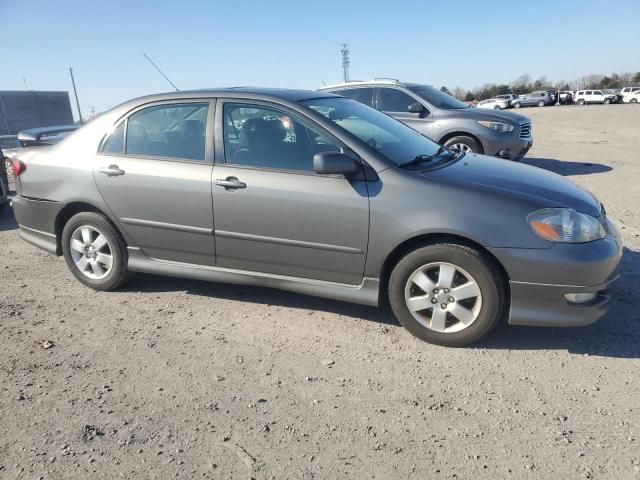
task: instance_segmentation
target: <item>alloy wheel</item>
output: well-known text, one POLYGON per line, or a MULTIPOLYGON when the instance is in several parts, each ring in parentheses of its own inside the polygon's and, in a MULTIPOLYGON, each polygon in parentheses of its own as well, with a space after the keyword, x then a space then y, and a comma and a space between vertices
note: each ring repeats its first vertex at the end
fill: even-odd
POLYGON ((451 145, 450 144, 448 148, 458 150, 465 153, 473 153, 473 152, 472 148, 468 145, 463 143, 455 143, 451 145))
POLYGON ((433 262, 418 268, 409 278, 405 287, 405 302, 410 313, 420 324, 431 330, 444 333, 453 333, 466 329, 476 321, 482 308, 482 294, 479 286, 475 279, 466 271, 460 267, 450 263, 442 262, 433 262))
POLYGON ((83 225, 75 230, 70 239, 70 251, 74 264, 83 275, 91 279, 96 280, 103 279, 111 272, 113 264, 113 250, 106 236, 93 226, 83 225))

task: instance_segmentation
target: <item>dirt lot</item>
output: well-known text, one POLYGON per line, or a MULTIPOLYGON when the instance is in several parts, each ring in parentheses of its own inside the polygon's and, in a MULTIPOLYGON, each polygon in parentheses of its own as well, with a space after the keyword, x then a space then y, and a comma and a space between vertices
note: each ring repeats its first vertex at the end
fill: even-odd
POLYGON ((0 232, 0 478, 319 478, 417 478, 500 479, 555 478, 640 479, 640 215, 640 106, 613 106, 532 108, 521 111, 534 120, 534 145, 527 162, 565 175, 595 192, 622 228, 626 249, 612 313, 592 327, 568 330, 503 327, 477 348, 448 349, 421 343, 398 326, 384 311, 277 291, 139 275, 122 291, 98 294, 80 285, 67 270, 64 262, 19 240, 10 213, 1 214, 0 232))

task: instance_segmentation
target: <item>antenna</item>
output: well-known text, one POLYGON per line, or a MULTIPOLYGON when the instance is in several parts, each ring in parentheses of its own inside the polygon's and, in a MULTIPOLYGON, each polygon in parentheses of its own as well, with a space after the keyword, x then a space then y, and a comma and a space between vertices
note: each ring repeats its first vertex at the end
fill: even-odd
POLYGON ((149 57, 146 53, 143 53, 144 56, 153 66, 167 81, 175 90, 176 91, 180 91, 175 85, 162 71, 149 57))
POLYGON ((349 71, 350 61, 349 56, 350 52, 346 43, 341 43, 342 64, 343 72, 343 79, 345 83, 349 81, 349 71))

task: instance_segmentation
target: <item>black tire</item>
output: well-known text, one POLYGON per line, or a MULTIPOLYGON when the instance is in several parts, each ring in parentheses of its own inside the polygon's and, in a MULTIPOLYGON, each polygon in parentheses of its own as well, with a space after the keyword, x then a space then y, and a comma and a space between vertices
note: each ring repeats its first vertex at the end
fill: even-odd
POLYGON ((537 105, 539 107, 543 107, 545 106, 545 102, 541 100, 540 100, 537 105))
POLYGON ((492 331, 498 324, 507 310, 504 278, 492 261, 483 254, 470 247, 453 243, 434 243, 417 248, 404 256, 395 266, 390 276, 388 284, 388 298, 390 307, 398 321, 409 331, 418 338, 430 343, 452 347, 466 346, 477 341, 492 331), (435 262, 446 262, 457 266, 467 271, 475 280, 480 290, 482 298, 482 305, 476 319, 467 327, 459 331, 451 333, 432 330, 418 322, 411 313, 405 300, 405 288, 410 277, 420 267, 435 262))
POLYGON ((90 212, 83 212, 75 215, 68 220, 64 227, 61 238, 63 254, 69 269, 78 280, 85 285, 95 290, 108 291, 113 290, 123 285, 128 279, 128 272, 127 268, 128 256, 126 244, 121 235, 108 219, 101 214, 90 212), (111 251, 112 261, 111 269, 104 278, 96 279, 90 278, 81 272, 74 262, 71 251, 71 240, 73 233, 83 226, 92 227, 105 236, 111 251))
POLYGON ((630 103, 634 104, 638 103, 638 100, 634 98, 635 99, 631 99, 630 102, 630 103))
POLYGON ((586 102, 585 101, 584 99, 579 99, 577 103, 579 104, 577 105, 584 106, 586 102))
POLYGON ((473 153, 477 153, 482 154, 483 152, 482 146, 473 138, 468 136, 460 136, 456 136, 449 139, 445 142, 444 147, 450 147, 454 145, 459 144, 466 145, 473 153))
POLYGON ((522 106, 520 102, 515 102, 513 105, 514 108, 521 108, 521 106, 522 106))
POLYGON ((494 105, 494 109, 499 110, 503 109, 502 108, 500 105, 496 105, 495 107, 494 105))
POLYGON ((604 104, 608 104, 607 105, 611 103, 611 100, 609 99, 605 99, 604 102, 604 104))

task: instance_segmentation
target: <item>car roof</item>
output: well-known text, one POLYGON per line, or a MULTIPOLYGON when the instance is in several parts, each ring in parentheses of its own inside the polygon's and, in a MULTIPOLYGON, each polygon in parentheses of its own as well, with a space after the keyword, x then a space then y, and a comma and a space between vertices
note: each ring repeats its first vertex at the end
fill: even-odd
POLYGON ((243 98, 264 99, 274 99, 285 100, 293 102, 298 102, 311 99, 334 96, 330 93, 321 93, 317 91, 293 89, 241 86, 236 87, 189 90, 173 92, 160 93, 146 96, 131 100, 133 102, 138 102, 144 100, 149 102, 156 101, 188 99, 199 98, 222 97, 233 97, 242 96, 243 98))
POLYGON ((401 86, 407 87, 428 86, 432 85, 409 82, 403 82, 399 80, 390 78, 375 78, 375 79, 366 81, 356 80, 329 85, 326 85, 319 88, 318 91, 322 91, 339 88, 354 87, 361 86, 378 85, 401 86))

